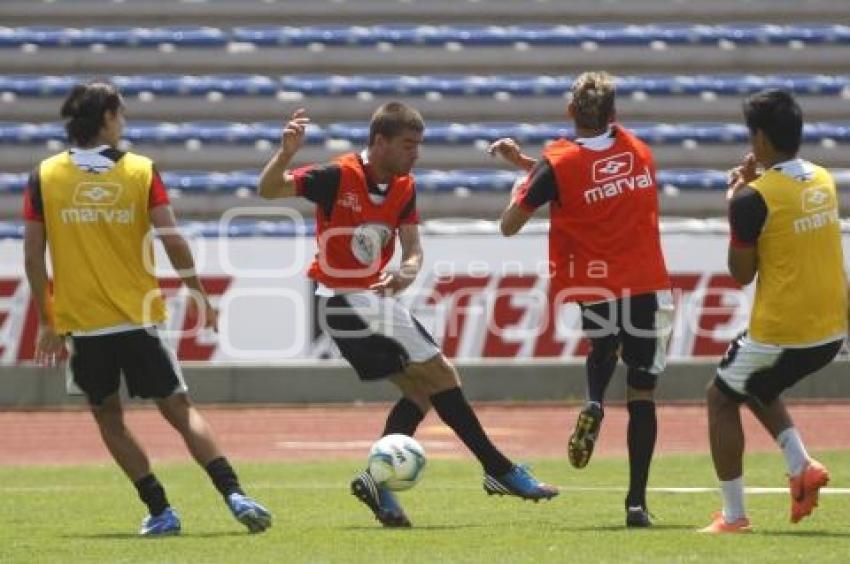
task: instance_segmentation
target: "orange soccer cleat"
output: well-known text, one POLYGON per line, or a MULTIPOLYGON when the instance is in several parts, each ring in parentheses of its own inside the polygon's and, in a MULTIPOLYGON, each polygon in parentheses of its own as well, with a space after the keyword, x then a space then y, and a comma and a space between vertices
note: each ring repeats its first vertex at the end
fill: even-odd
POLYGON ((707 526, 698 530, 699 533, 716 534, 745 533, 751 533, 752 530, 749 519, 745 517, 740 518, 731 523, 726 522, 721 512, 718 512, 713 515, 713 521, 707 526))
POLYGON ((805 517, 811 514, 818 504, 819 490, 829 482, 829 472, 822 464, 810 458, 800 475, 789 477, 789 486, 791 497, 791 514, 790 519, 792 523, 797 523, 805 517))

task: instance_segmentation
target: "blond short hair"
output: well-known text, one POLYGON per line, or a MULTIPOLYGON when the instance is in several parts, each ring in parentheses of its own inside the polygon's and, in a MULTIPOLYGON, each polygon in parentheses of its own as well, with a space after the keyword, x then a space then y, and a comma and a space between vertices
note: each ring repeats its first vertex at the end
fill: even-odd
POLYGON ((615 112, 615 85, 614 78, 605 71, 592 71, 583 73, 575 79, 571 88, 574 119, 577 126, 592 129, 600 129, 607 126, 615 112))

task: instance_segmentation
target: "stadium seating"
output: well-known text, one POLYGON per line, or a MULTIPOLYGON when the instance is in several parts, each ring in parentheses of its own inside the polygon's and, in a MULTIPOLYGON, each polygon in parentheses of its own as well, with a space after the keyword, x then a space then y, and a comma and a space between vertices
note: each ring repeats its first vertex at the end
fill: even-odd
MULTIPOLYGON (((221 121, 166 123, 128 122, 124 134, 125 139, 135 144, 185 143, 191 141, 214 144, 255 144, 262 141, 278 141, 280 134, 280 124, 276 122, 250 123, 233 123, 221 121)), ((500 122, 462 123, 430 122, 425 132, 425 143, 437 145, 467 145, 495 140, 504 137, 511 137, 522 143, 540 144, 562 137, 572 137, 574 132, 571 125, 552 123, 537 124, 500 122)), ((676 144, 690 142, 703 144, 744 143, 750 136, 744 124, 729 123, 688 123, 666 124, 631 123, 627 121, 622 124, 651 145, 676 144)), ((28 124, 0 122, 0 143, 11 143, 16 145, 65 141, 65 132, 62 123, 28 124)), ((305 141, 309 144, 320 144, 340 139, 354 145, 363 145, 368 141, 369 122, 349 123, 332 123, 325 126, 312 125, 308 127, 305 141)), ((804 127, 804 142, 850 142, 850 120, 828 123, 807 123, 804 127)))
POLYGON ((84 47, 95 45, 137 47, 151 47, 166 44, 178 47, 202 47, 221 46, 234 42, 263 46, 274 45, 295 45, 372 46, 378 44, 403 45, 442 45, 451 44, 477 46, 525 44, 555 46, 579 45, 590 42, 600 45, 649 45, 661 43, 672 45, 714 45, 720 42, 750 45, 786 44, 792 42, 817 45, 850 43, 850 26, 841 24, 813 23, 781 25, 757 23, 734 23, 713 25, 670 23, 640 25, 604 23, 584 25, 436 25, 401 24, 368 26, 329 25, 296 27, 286 26, 249 26, 229 28, 190 26, 146 28, 117 26, 80 28, 55 26, 0 28, 0 47, 19 47, 25 45, 44 47, 84 47))
POLYGON ((578 0, 563 11, 558 3, 529 0, 346 0, 344 19, 338 2, 327 0, 288 4, 283 19, 280 4, 249 0, 111 2, 106 0, 6 1, 0 4, 0 130, 0 207, 8 217, 19 208, 16 198, 33 163, 64 146, 64 128, 56 120, 60 99, 76 81, 106 76, 120 86, 128 101, 127 145, 155 158, 181 209, 215 214, 248 194, 257 170, 279 138, 281 124, 293 109, 306 106, 315 120, 298 162, 311 162, 363 146, 367 135, 365 120, 376 105, 395 98, 414 104, 424 113, 428 124, 419 180, 424 215, 436 210, 480 216, 493 213, 492 192, 507 192, 517 176, 482 152, 487 142, 502 136, 516 137, 533 154, 549 140, 571 132, 564 117, 565 93, 577 72, 602 67, 618 75, 618 109, 624 123, 655 147, 664 208, 696 214, 722 212, 722 201, 708 194, 724 185, 725 172, 747 149, 748 136, 740 117, 740 98, 767 87, 787 88, 798 94, 807 117, 804 154, 837 170, 841 187, 848 186, 850 121, 850 4, 837 0, 777 4, 769 0, 681 0, 672 11, 667 0, 578 0), (460 196, 464 206, 451 205, 460 196))
MULTIPOLYGON (((515 96, 562 96, 569 88, 574 76, 524 75, 333 75, 286 75, 279 77, 231 74, 197 76, 197 75, 166 75, 112 76, 111 80, 128 96, 147 92, 159 96, 205 96, 215 92, 231 96, 273 96, 280 92, 295 92, 308 96, 334 96, 367 93, 375 95, 423 95, 435 93, 445 96, 491 96, 502 92, 515 96)), ((785 88, 800 94, 844 95, 850 88, 850 75, 796 74, 774 75, 720 74, 716 75, 643 75, 621 76, 617 78, 618 92, 624 96, 639 93, 658 96, 680 96, 712 94, 738 96, 767 88, 785 88)), ((92 77, 70 75, 62 76, 0 75, 0 93, 8 92, 21 97, 62 97, 74 84, 92 77)))
MULTIPOLYGON (((486 169, 444 170, 420 169, 415 171, 418 191, 425 193, 455 193, 459 191, 478 193, 496 192, 503 193, 509 191, 520 175, 516 172, 486 169)), ((172 193, 194 194, 213 193, 249 194, 254 190, 259 174, 259 170, 222 172, 198 171, 175 171, 162 173, 162 179, 172 193)), ((725 190, 727 174, 723 171, 700 169, 671 169, 658 171, 658 183, 667 190, 725 190)), ((29 173, 0 173, 0 194, 18 194, 24 190, 29 173)), ((850 186, 850 170, 834 170, 836 181, 845 186, 850 186)))

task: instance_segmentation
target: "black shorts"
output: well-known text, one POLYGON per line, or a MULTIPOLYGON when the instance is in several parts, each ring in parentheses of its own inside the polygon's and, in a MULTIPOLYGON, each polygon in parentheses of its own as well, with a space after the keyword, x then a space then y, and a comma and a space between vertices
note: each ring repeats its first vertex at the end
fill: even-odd
POLYGON ((840 339, 820 345, 802 348, 787 348, 759 343, 750 339, 746 333, 742 333, 732 341, 719 365, 715 379, 715 385, 728 396, 740 402, 753 398, 765 405, 770 404, 786 390, 807 376, 823 368, 833 360, 840 350, 844 340, 840 339))
POLYGON ((667 349, 674 313, 671 291, 659 291, 627 297, 620 299, 588 304, 580 304, 582 316, 582 330, 592 346, 588 356, 589 365, 604 363, 618 354, 629 369, 629 385, 639 389, 653 389, 658 376, 665 370, 667 349))
POLYGON ((374 380, 386 378, 404 371, 410 362, 424 362, 440 354, 439 348, 430 334, 410 312, 394 298, 379 296, 372 292, 355 292, 319 298, 317 317, 321 327, 334 341, 343 357, 352 365, 361 380, 374 380))
POLYGON ((119 390, 121 375, 123 374, 130 396, 145 398, 165 398, 175 393, 188 391, 176 356, 161 340, 155 328, 148 328, 95 336, 74 336, 71 340, 71 354, 68 365, 69 375, 69 391, 72 391, 71 382, 87 396, 89 403, 100 406, 106 398, 119 390))

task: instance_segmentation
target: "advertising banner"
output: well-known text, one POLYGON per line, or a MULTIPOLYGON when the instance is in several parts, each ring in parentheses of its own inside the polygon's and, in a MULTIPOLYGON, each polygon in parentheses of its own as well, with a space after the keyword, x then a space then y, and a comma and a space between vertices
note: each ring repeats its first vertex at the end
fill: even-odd
MULTIPOLYGON (((399 298, 437 339, 447 357, 464 359, 581 357, 588 348, 580 333, 578 308, 572 304, 553 310, 548 301, 547 236, 544 229, 530 229, 528 233, 505 239, 490 228, 475 229, 473 225, 448 229, 436 224, 423 229, 424 266, 415 284, 399 298)), ((304 274, 316 248, 312 235, 285 237, 199 237, 190 239, 205 287, 220 311, 220 333, 196 329, 198 316, 190 298, 171 268, 161 247, 157 251, 157 267, 170 318, 162 330, 183 361, 260 362, 336 357, 339 353, 315 323, 315 286, 304 274)), ((726 266, 727 235, 721 227, 706 228, 705 221, 663 230, 663 247, 671 276, 676 313, 668 351, 673 360, 721 356, 729 340, 746 327, 753 288, 741 289, 728 274, 726 266)), ((32 360, 38 320, 23 271, 23 243, 19 238, 0 239, 0 363, 11 364, 32 360)), ((850 236, 845 233, 845 250, 850 244, 850 236)))

